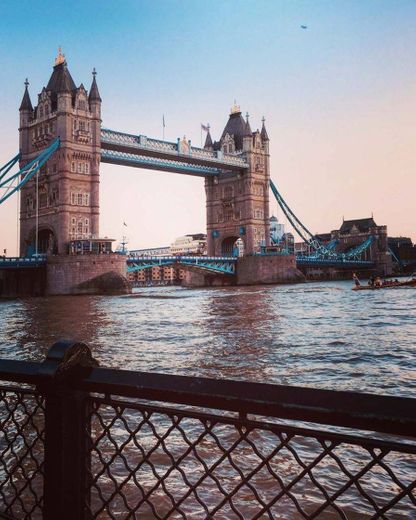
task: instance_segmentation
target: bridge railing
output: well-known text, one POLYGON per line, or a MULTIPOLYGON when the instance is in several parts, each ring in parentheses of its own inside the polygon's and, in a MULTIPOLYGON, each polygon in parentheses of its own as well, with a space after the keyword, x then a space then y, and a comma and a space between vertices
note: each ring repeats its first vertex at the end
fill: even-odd
POLYGON ((226 380, 219 380, 100 368, 85 345, 61 341, 52 347, 43 363, 0 360, 0 422, 0 517, 18 519, 89 520, 97 518, 298 518, 413 518, 416 513, 416 438, 416 399, 331 391, 226 380))
POLYGON ((166 154, 180 156, 192 157, 210 162, 221 163, 247 168, 247 161, 242 157, 229 154, 225 154, 220 151, 211 151, 191 146, 186 153, 181 152, 179 142, 177 143, 155 139, 142 135, 138 135, 128 134, 108 129, 101 129, 101 143, 126 145, 126 146, 143 150, 149 150, 158 151, 166 154))

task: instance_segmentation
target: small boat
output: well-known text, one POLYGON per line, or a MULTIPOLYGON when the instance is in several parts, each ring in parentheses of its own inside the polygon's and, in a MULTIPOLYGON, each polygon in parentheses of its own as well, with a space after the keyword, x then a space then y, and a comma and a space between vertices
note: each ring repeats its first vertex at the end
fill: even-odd
POLYGON ((358 278, 354 272, 353 278, 356 285, 351 289, 356 291, 359 290, 374 290, 395 288, 402 287, 416 287, 416 276, 413 274, 411 279, 401 282, 397 280, 390 280, 381 282, 380 278, 371 284, 365 285, 361 285, 361 284, 358 278))

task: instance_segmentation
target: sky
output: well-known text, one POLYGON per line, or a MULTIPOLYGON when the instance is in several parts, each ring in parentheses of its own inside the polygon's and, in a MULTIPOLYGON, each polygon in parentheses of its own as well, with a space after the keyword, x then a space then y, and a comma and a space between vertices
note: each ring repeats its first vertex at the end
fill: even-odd
MULTIPOLYGON (((210 123, 212 138, 219 139, 235 99, 249 115, 252 130, 259 128, 264 115, 270 140, 271 176, 293 211, 312 232, 323 233, 340 227, 343 219, 373 217, 378 225, 387 225, 390 236, 410 236, 416 242, 415 190, 416 140, 416 0, 299 1, 293 0, 99 0, 50 1, 0 0, 0 166, 18 152, 18 110, 27 76, 33 105, 50 76, 58 46, 62 47, 75 83, 90 87, 94 66, 102 101, 103 127, 161 139, 164 114, 166 139, 173 141, 185 135, 196 145, 201 143, 200 125, 210 123)), ((131 249, 167 245, 180 235, 206 231, 204 179, 182 175, 102 164, 100 180, 100 234, 120 240, 125 232, 131 249)), ((16 255, 17 203, 15 195, 0 207, 0 249, 16 255)), ((286 222, 274 201, 270 211, 286 222)))

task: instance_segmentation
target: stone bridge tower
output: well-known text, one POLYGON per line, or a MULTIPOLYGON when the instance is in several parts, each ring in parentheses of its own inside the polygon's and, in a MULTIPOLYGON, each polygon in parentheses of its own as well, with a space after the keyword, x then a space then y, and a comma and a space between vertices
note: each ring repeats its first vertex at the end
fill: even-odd
POLYGON ((217 256, 235 254, 237 240, 241 238, 244 248, 244 255, 250 255, 259 251, 262 245, 270 245, 269 218, 269 182, 270 178, 269 159, 269 141, 263 118, 262 129, 252 133, 247 115, 244 121, 239 107, 234 105, 221 137, 219 141, 213 143, 209 131, 205 143, 205 149, 217 150, 225 154, 239 155, 245 157, 249 165, 249 169, 238 174, 226 171, 217 177, 207 178, 205 182, 207 213, 207 229, 208 255, 217 256))
POLYGON ((101 102, 94 71, 92 83, 89 94, 82 84, 77 88, 67 67, 64 55, 59 51, 52 74, 47 85, 38 96, 38 104, 33 109, 29 94, 27 82, 20 110, 20 134, 21 168, 34 158, 58 136, 61 141, 60 147, 39 172, 21 191, 20 224, 20 255, 25 256, 35 253, 36 244, 39 253, 68 254, 68 242, 73 239, 98 237, 99 229, 99 176, 100 154, 101 102))

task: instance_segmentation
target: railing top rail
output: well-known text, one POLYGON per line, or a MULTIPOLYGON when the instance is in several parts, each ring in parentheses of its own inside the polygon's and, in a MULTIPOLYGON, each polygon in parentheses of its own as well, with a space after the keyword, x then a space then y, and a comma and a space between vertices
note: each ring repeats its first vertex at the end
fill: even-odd
POLYGON ((79 383, 82 389, 103 394, 145 399, 253 414, 352 428, 402 435, 409 435, 416 430, 416 399, 342 391, 322 390, 310 388, 229 380, 224 380, 110 369, 106 368, 93 368, 88 378, 79 383))
MULTIPOLYGON (((72 375, 69 379, 73 388, 95 393, 202 407, 270 417, 387 433, 397 435, 413 435, 416 431, 416 399, 411 398, 369 394, 344 391, 337 391, 230 380, 222 380, 95 367, 88 361, 92 355, 86 345, 68 342, 58 342, 51 348, 45 361, 41 363, 14 360, 0 359, 0 380, 32 384, 40 384, 51 381, 60 372, 60 363, 73 365, 74 353, 76 359, 88 359, 81 365, 90 367, 77 375, 72 375)), ((70 374, 66 368, 65 374, 70 374)))

